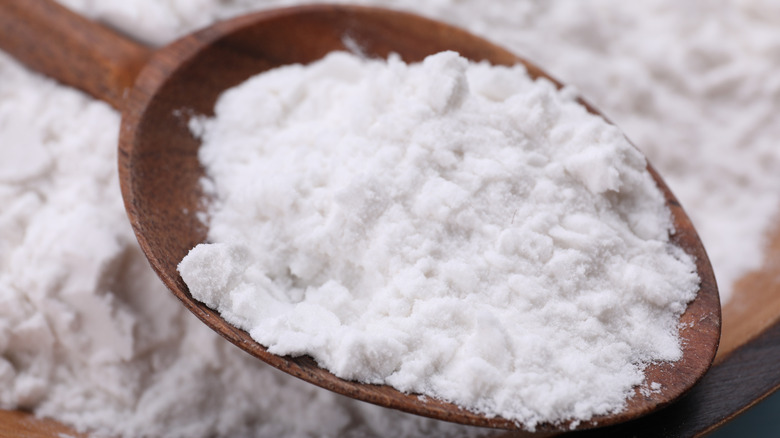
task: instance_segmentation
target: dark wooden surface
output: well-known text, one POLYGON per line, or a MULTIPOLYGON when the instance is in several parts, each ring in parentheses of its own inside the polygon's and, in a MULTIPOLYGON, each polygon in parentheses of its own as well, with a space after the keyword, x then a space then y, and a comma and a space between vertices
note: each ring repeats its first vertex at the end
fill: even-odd
MULTIPOLYGON (((141 243, 161 277, 195 314, 242 348, 282 369, 327 388, 352 396, 409 410, 402 399, 384 387, 370 389, 334 378, 305 358, 294 360, 269 355, 243 332, 227 325, 207 308, 191 300, 175 271, 175 265, 188 249, 204 239, 205 231, 192 214, 200 208, 200 193, 193 189, 201 171, 192 151, 198 146, 186 128, 187 113, 209 113, 218 92, 263 69, 293 61, 308 62, 341 45, 344 33, 358 42, 364 52, 383 56, 392 50, 401 53, 408 60, 417 60, 430 53, 444 49, 455 49, 474 59, 490 59, 493 63, 512 64, 517 60, 513 55, 456 29, 422 19, 387 11, 366 17, 363 8, 349 9, 324 7, 307 16, 290 15, 290 11, 265 12, 222 23, 173 44, 152 58, 128 100, 122 103, 125 109, 120 156, 127 207, 141 243), (281 43, 266 43, 285 29, 297 25, 298 32, 289 32, 281 43), (145 240, 145 236, 156 236, 158 241, 145 240), (266 26, 256 26, 258 20, 264 20, 266 26), (214 75, 215 66, 219 67, 220 75, 214 75), (205 90, 194 93, 195 85, 205 90), (150 167, 138 163, 157 163, 150 167), (160 148, 161 143, 174 146, 160 148), (420 40, 428 42, 421 47, 420 40)), ((702 417, 696 428, 678 426, 681 436, 692 436, 727 418, 776 386, 768 376, 772 371, 757 372, 756 385, 743 396, 752 398, 724 405, 713 403, 722 387, 704 382, 683 400, 694 397, 696 407, 712 413, 702 417)), ((422 414, 446 417, 461 414, 445 404, 431 403, 422 414)), ((751 351, 750 336, 735 338, 726 345, 733 350, 739 346, 751 351)), ((771 324, 771 316, 758 326, 738 333, 759 333, 771 324)), ((715 368, 740 361, 735 353, 715 368)), ((675 217, 686 231, 684 214, 680 211, 675 217)), ((682 235, 695 249, 698 238, 682 235)), ((703 272, 705 288, 710 284, 711 273, 703 272)), ((680 402, 653 416, 677 410, 680 402)), ((530 66, 532 75, 544 75, 540 70, 530 66)), ((3 413, 2 420, 20 415, 3 413)), ((478 417, 466 423, 483 424, 478 417)), ((666 414, 666 422, 680 417, 666 414)), ((705 356, 715 351, 711 347, 701 354, 705 356)), ((713 325, 715 318, 710 313, 708 322, 713 325)), ((676 201, 670 200, 671 207, 676 209, 676 201)), ((778 340, 770 335, 769 344, 778 340)), ((598 433, 610 433, 608 429, 601 429, 598 433)))

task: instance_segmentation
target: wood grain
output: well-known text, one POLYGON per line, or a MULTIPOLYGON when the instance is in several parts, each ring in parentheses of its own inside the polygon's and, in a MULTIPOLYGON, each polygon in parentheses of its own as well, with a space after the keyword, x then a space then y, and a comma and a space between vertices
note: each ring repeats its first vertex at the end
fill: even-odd
POLYGON ((734 350, 749 340, 759 335, 769 327, 780 321, 780 226, 776 226, 767 236, 767 244, 764 254, 762 266, 757 270, 746 275, 734 285, 734 295, 723 308, 723 330, 721 344, 716 361, 722 360, 734 350))
POLYGON ((47 0, 0 0, 0 49, 9 53, 32 69, 67 84, 83 90, 121 110, 124 95, 131 88, 134 81, 150 54, 150 50, 119 35, 108 28, 72 13, 64 7, 55 2, 47 0))

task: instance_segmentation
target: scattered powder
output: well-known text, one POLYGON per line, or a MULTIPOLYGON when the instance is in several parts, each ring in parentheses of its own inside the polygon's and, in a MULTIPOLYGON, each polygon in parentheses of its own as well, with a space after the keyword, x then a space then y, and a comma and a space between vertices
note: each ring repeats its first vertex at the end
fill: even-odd
MULTIPOLYGON (((103 431, 93 436, 247 437, 304 436, 448 436, 486 435, 491 432, 432 421, 348 400, 270 369, 214 335, 167 293, 144 261, 124 217, 115 171, 118 116, 110 108, 28 72, 0 52, 0 240, 0 405, 4 408, 24 407, 84 429, 103 431)), ((773 0, 693 1, 651 0, 640 2, 559 0, 539 2, 512 0, 436 0, 371 0, 358 3, 404 8, 463 26, 534 60, 567 83, 572 84, 612 119, 653 162, 691 215, 711 257, 723 297, 729 297, 734 280, 760 264, 764 237, 780 202, 780 111, 780 5, 773 0)), ((128 35, 158 44, 220 18, 258 8, 255 0, 127 0, 122 2, 63 0, 64 4, 123 29, 128 35)), ((267 1, 261 7, 288 5, 297 1, 267 1)))
POLYGON ((558 91, 550 81, 530 79, 522 66, 510 68, 470 63, 455 52, 443 52, 409 66, 396 57, 369 61, 340 51, 308 66, 286 66, 261 74, 226 92, 217 100, 214 119, 194 119, 203 141, 199 155, 215 200, 209 211, 209 243, 196 246, 178 267, 192 294, 279 356, 308 354, 339 377, 369 383, 387 383, 400 390, 442 398, 466 408, 519 421, 533 430, 538 423, 580 420, 621 410, 634 386, 643 383, 643 369, 649 362, 679 359, 678 318, 699 287, 693 259, 669 243, 670 215, 641 155, 614 126, 586 111, 569 90, 558 91))

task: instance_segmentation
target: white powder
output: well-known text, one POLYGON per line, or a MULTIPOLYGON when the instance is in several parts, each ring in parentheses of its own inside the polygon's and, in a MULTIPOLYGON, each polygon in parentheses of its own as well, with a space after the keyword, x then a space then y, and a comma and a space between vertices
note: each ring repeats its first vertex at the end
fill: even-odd
MULTIPOLYGON (((111 109, 31 74, 0 53, 0 301, 0 402, 4 408, 23 406, 84 429, 100 429, 103 436, 394 436, 451 436, 486 432, 429 421, 347 400, 271 370, 224 342, 196 321, 165 291, 140 254, 124 218, 114 167, 118 117, 111 109)), ((466 27, 534 60, 566 82, 577 86, 588 99, 601 109, 650 157, 694 220, 712 260, 723 298, 731 294, 733 281, 760 263, 763 239, 777 209, 780 186, 780 78, 780 9, 774 0, 693 1, 651 0, 637 2, 610 0, 579 1, 469 0, 367 0, 358 2, 405 8, 466 27)), ((106 20, 136 38, 160 44, 210 21, 252 9, 299 3, 295 1, 213 0, 128 0, 122 1, 62 0, 84 14, 106 20)))
POLYGON ((57 419, 98 436, 233 437, 320 436, 371 436, 386 432, 396 436, 467 435, 474 430, 383 410, 374 406, 353 401, 289 377, 265 365, 221 339, 192 315, 162 286, 141 254, 123 211, 115 164, 119 116, 108 106, 27 72, 0 52, 0 130, 0 259, 0 409, 26 408, 57 419))
POLYGON ((210 211, 208 242, 194 248, 178 267, 193 296, 219 312, 277 355, 310 355, 339 377, 369 383, 387 383, 401 390, 438 397, 467 408, 519 421, 532 429, 540 422, 557 422, 620 411, 633 387, 643 382, 643 368, 648 362, 679 359, 678 318, 699 287, 693 260, 668 242, 670 215, 640 153, 627 142, 618 129, 586 111, 568 91, 560 92, 547 80, 532 81, 521 66, 509 68, 469 63, 454 52, 443 52, 409 67, 398 59, 366 61, 342 51, 310 65, 284 67, 263 73, 222 94, 215 107, 215 118, 193 124, 204 138, 199 155, 216 198, 210 211))

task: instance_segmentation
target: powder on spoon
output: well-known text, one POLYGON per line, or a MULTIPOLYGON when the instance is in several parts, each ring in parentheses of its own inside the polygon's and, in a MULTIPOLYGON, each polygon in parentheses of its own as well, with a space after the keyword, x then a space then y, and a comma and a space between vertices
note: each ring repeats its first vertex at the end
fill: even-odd
POLYGON ((670 215, 641 155, 614 126, 587 112, 570 89, 559 90, 547 80, 532 80, 521 66, 510 68, 471 63, 453 52, 443 52, 411 66, 392 56, 386 61, 364 59, 338 52, 307 66, 286 66, 259 75, 220 96, 213 119, 196 118, 191 127, 204 140, 199 155, 209 177, 204 183, 215 199, 208 210, 209 243, 196 246, 178 267, 193 296, 219 312, 277 355, 310 355, 339 377, 370 383, 386 383, 402 391, 434 396, 480 412, 516 420, 532 429, 541 422, 577 421, 622 410, 634 387, 644 383, 643 369, 649 362, 679 359, 678 318, 699 287, 692 258, 669 243, 670 215))

